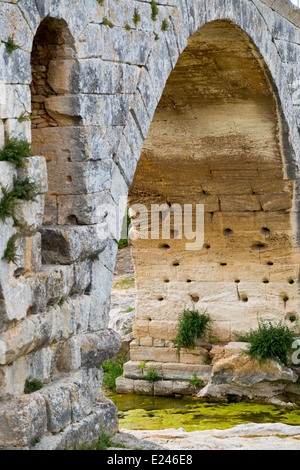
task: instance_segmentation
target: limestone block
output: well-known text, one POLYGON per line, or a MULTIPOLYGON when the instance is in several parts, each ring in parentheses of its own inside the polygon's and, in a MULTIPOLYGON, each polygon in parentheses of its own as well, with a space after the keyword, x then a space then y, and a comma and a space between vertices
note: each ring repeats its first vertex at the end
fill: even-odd
POLYGON ((81 365, 84 367, 99 367, 105 363, 110 358, 117 354, 121 346, 121 338, 119 334, 111 329, 105 328, 97 332, 84 335, 81 335, 80 339, 81 353, 81 365))
POLYGON ((292 370, 273 361, 268 361, 258 367, 257 361, 253 360, 247 356, 241 356, 235 355, 228 358, 222 359, 214 364, 211 379, 207 385, 199 392, 198 396, 202 398, 206 397, 223 398, 229 394, 252 399, 263 397, 271 398, 283 394, 287 385, 295 382, 297 377, 292 370))
POLYGON ((153 344, 153 338, 151 337, 144 337, 140 338, 140 345, 143 346, 147 347, 148 346, 152 346, 153 344))
POLYGON ((132 65, 104 61, 99 58, 92 58, 90 59, 79 61, 79 89, 83 93, 111 94, 118 93, 135 93, 137 82, 140 72, 139 67, 132 65), (93 80, 90 80, 91 76, 93 76, 93 80))
POLYGON ((166 321, 162 320, 163 321, 152 320, 149 324, 149 333, 152 337, 157 339, 172 340, 176 337, 177 331, 177 322, 166 321))
POLYGON ((15 138, 28 141, 29 143, 31 140, 31 125, 30 121, 19 122, 18 119, 7 119, 4 125, 5 135, 10 137, 11 138, 15 138))
POLYGON ((70 127, 56 127, 44 128, 36 130, 32 129, 33 141, 32 150, 34 153, 46 156, 48 161, 62 161, 66 162, 69 158, 73 163, 87 161, 91 160, 95 161, 108 159, 116 150, 120 136, 121 128, 115 127, 94 126, 76 127, 68 126, 70 127))
POLYGON ((34 322, 30 318, 26 318, 15 326, 9 329, 4 333, 0 337, 0 341, 2 341, 5 346, 5 352, 2 356, 2 360, 1 364, 9 364, 27 351, 33 342, 35 334, 34 322))
POLYGON ((154 385, 154 395, 159 396, 168 396, 173 394, 173 383, 172 381, 162 380, 161 381, 155 382, 154 385))
MULTIPOLYGON (((0 164, 0 186, 5 188, 9 190, 12 190, 13 186, 13 182, 17 175, 17 172, 15 166, 9 162, 1 161, 0 164)), ((0 135, 1 133, 1 123, 0 125, 0 135)), ((1 143, 1 136, 0 139, 0 146, 2 146, 1 143)), ((2 198, 2 193, 1 191, 0 198, 2 198)))
POLYGON ((28 158, 24 158, 22 167, 18 171, 18 176, 22 178, 29 178, 29 180, 37 184, 38 188, 38 192, 43 194, 48 191, 47 172, 46 159, 42 156, 33 156, 28 158))
POLYGON ((201 348, 202 350, 197 354, 192 354, 184 353, 180 352, 180 361, 181 363, 192 364, 204 364, 204 361, 208 359, 208 351, 201 348))
POLYGON ((85 332, 89 329, 89 325, 91 308, 91 295, 82 295, 77 297, 73 296, 70 300, 72 306, 72 310, 75 314, 76 320, 76 329, 77 333, 85 332))
MULTIPOLYGON (((30 287, 30 281, 22 276, 18 278, 14 277, 14 271, 16 268, 11 262, 9 266, 5 261, 0 261, 1 268, 0 271, 1 313, 0 326, 0 330, 4 329, 6 324, 14 320, 20 320, 26 316, 26 313, 32 302, 32 293, 30 287)), ((5 224, 1 229, 1 242, 5 242, 6 229, 8 229, 8 224, 5 224)), ((6 244, 9 238, 9 236, 6 240, 6 244)), ((0 256, 1 254, 1 248, 0 250, 0 256)))
POLYGON ((74 422, 79 421, 92 412, 93 406, 92 394, 87 385, 80 383, 82 384, 75 384, 72 386, 70 386, 70 395, 71 411, 72 421, 74 422))
POLYGON ((75 84, 76 71, 78 74, 77 63, 75 60, 69 60, 65 59, 59 60, 55 59, 49 61, 47 78, 48 83, 55 92, 57 94, 66 94, 69 92, 76 92, 77 90, 72 86, 74 82, 75 84))
MULTIPOLYGON (((82 116, 83 124, 89 126, 123 126, 126 122, 126 118, 129 111, 129 100, 128 95, 124 94, 110 95, 98 95, 89 94, 80 96, 80 113, 82 116)), ((52 109, 63 110, 66 103, 62 103, 61 107, 54 107, 54 99, 51 108, 52 109)))
POLYGON ((154 391, 154 384, 149 382, 145 380, 134 380, 134 393, 141 395, 153 395, 154 391))
POLYGON ((30 90, 28 86, 19 84, 11 85, 7 84, 5 87, 5 93, 2 97, 0 104, 0 114, 2 119, 19 118, 24 112, 30 115, 31 109, 31 103, 30 90))
POLYGON ((42 239, 43 262, 47 264, 70 264, 76 261, 83 260, 90 257, 94 257, 102 251, 104 250, 106 237, 103 225, 97 224, 99 225, 84 227, 85 226, 53 227, 45 227, 41 229, 42 239))
POLYGON ((74 294, 80 294, 88 289, 91 283, 92 260, 86 260, 79 263, 74 263, 73 266, 73 283, 71 293, 74 294))
POLYGON ((239 355, 241 354, 247 349, 248 343, 242 342, 231 342, 224 346, 225 355, 224 357, 226 358, 235 355, 239 355))
POLYGON ((292 195, 290 193, 286 192, 282 194, 267 194, 261 195, 260 194, 259 199, 264 211, 280 211, 289 210, 291 206, 291 199, 292 195))
POLYGON ((134 379, 142 379, 143 375, 143 371, 140 366, 140 364, 139 362, 129 361, 124 364, 124 376, 125 378, 134 379))
POLYGON ((39 391, 44 398, 46 403, 47 417, 47 425, 48 431, 57 433, 67 426, 71 421, 71 410, 70 391, 67 386, 66 388, 55 385, 50 385, 44 390, 39 391))
POLYGON ((78 370, 81 366, 81 359, 80 338, 75 336, 69 339, 65 344, 61 352, 57 362, 57 367, 59 370, 69 372, 69 371, 78 370))
POLYGON ((93 331, 95 331, 108 324, 110 305, 111 288, 113 281, 113 274, 116 250, 118 245, 114 242, 108 244, 105 249, 93 263, 92 268, 92 280, 90 289, 91 299, 91 308, 89 328, 93 331))
POLYGON ((134 393, 134 387, 135 381, 131 379, 123 377, 118 377, 116 380, 116 392, 119 393, 131 394, 134 393))
POLYGON ((149 336, 149 324, 150 324, 149 320, 142 320, 136 319, 133 326, 133 335, 139 337, 149 336))
POLYGON ((135 347, 133 350, 131 347, 130 356, 131 360, 140 362, 143 361, 168 362, 179 362, 179 358, 177 354, 177 350, 174 348, 157 348, 135 347))
POLYGON ((49 190, 52 194, 59 195, 69 195, 100 192, 110 188, 113 174, 114 165, 112 161, 104 160, 81 162, 66 162, 62 159, 59 159, 48 162, 48 172, 50 176, 49 190))
POLYGON ((110 28, 104 26, 102 32, 103 36, 102 37, 105 44, 109 44, 111 46, 103 48, 102 55, 103 60, 128 63, 136 65, 145 65, 147 59, 154 40, 152 34, 147 32, 132 29, 129 31, 119 28, 110 28))
POLYGON ((35 438, 40 438, 47 430, 47 421, 46 404, 42 395, 36 392, 28 397, 24 397, 17 401, 13 401, 9 404, 5 403, 0 406, 0 425, 1 429, 0 440, 0 448, 17 448, 24 447, 31 444, 35 438))
POLYGON ((43 221, 44 210, 45 204, 45 199, 44 195, 37 195, 33 201, 21 201, 16 205, 15 210, 15 215, 17 219, 25 228, 27 234, 32 234, 38 230, 41 226, 43 221))
POLYGON ((42 269, 35 275, 31 275, 28 279, 31 285, 32 295, 31 311, 34 313, 42 311, 49 305, 57 303, 67 297, 72 288, 73 282, 73 270, 71 266, 50 266, 43 265, 42 269))
POLYGON ((173 394, 190 395, 194 394, 195 391, 194 386, 193 387, 190 383, 183 381, 178 381, 176 380, 172 382, 172 390, 173 394))
POLYGON ((96 193, 92 194, 85 194, 77 195, 59 196, 57 197, 58 209, 58 225, 66 225, 70 224, 70 218, 76 218, 78 224, 83 225, 98 224, 102 224, 109 214, 108 209, 114 214, 115 203, 113 201, 106 193, 96 193))
POLYGON ((212 366, 208 365, 191 364, 175 363, 170 363, 164 364, 163 362, 162 368, 164 379, 169 380, 180 380, 178 381, 188 380, 192 379, 194 374, 196 374, 202 382, 206 383, 209 381, 211 374, 212 366))

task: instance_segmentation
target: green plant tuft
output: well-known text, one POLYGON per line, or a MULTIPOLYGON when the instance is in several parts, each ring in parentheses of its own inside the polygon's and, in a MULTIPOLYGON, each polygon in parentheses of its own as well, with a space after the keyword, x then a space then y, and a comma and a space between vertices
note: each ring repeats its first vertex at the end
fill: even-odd
POLYGON ((276 324, 273 324, 269 321, 265 321, 259 318, 258 323, 258 328, 253 330, 243 335, 236 335, 236 340, 249 343, 247 349, 243 352, 252 358, 258 360, 260 364, 269 359, 276 361, 284 365, 288 365, 289 360, 289 356, 292 351, 292 344, 294 341, 294 334, 296 334, 280 321, 276 324))
POLYGON ((33 201, 37 195, 38 191, 38 186, 35 182, 30 182, 29 178, 25 178, 24 180, 16 179, 15 177, 13 189, 9 192, 7 188, 1 188, 3 196, 0 202, 0 219, 4 220, 9 217, 13 217, 16 225, 18 225, 17 220, 14 215, 14 210, 17 203, 22 200, 25 201, 33 201))
POLYGON ((9 240, 7 244, 7 246, 4 252, 2 259, 8 262, 8 263, 11 262, 15 264, 17 264, 19 257, 16 253, 17 253, 17 249, 16 242, 18 240, 19 236, 18 234, 14 234, 9 240))
POLYGON ((155 366, 150 366, 148 370, 146 375, 145 375, 144 379, 151 383, 156 382, 162 380, 162 376, 161 374, 155 366))
POLYGON ((122 448, 126 448, 126 445, 114 441, 112 436, 108 434, 103 432, 95 443, 91 445, 83 444, 80 445, 78 449, 75 445, 74 450, 92 450, 97 451, 102 450, 106 450, 110 447, 122 448))
POLYGON ((195 372, 193 375, 193 378, 187 381, 190 383, 190 384, 196 387, 204 387, 203 381, 202 383, 201 381, 196 374, 195 372))
POLYGON ((152 0, 151 3, 151 8, 152 12, 151 13, 151 17, 153 21, 156 21, 159 11, 156 1, 152 0))
POLYGON ((131 30, 131 28, 129 24, 126 24, 125 27, 126 30, 129 31, 131 30))
POLYGON ((188 309, 184 309, 184 311, 179 314, 178 323, 178 327, 177 325, 178 332, 174 340, 177 347, 177 351, 179 352, 181 348, 193 349, 195 346, 195 340, 203 337, 208 331, 210 326, 211 320, 210 316, 206 313, 201 314, 197 311, 192 310, 188 309))
POLYGON ((36 379, 31 380, 27 379, 25 384, 24 391, 25 394, 30 394, 43 388, 43 386, 44 386, 42 382, 36 379))
POLYGON ((20 48, 21 47, 14 42, 14 38, 11 36, 10 36, 5 44, 6 48, 6 52, 9 54, 11 54, 16 50, 20 48))
POLYGON ((26 111, 22 112, 18 119, 17 119, 19 123, 27 122, 31 120, 30 113, 29 115, 26 111))
POLYGON ((161 29, 163 31, 167 31, 169 28, 169 24, 167 20, 163 20, 162 22, 161 29))
POLYGON ((121 289, 126 289, 133 288, 135 284, 135 279, 134 277, 130 277, 128 278, 124 278, 114 284, 114 288, 121 289))
POLYGON ((114 24, 106 17, 104 17, 102 23, 100 24, 108 26, 111 28, 115 27, 114 26, 114 24))
POLYGON ((134 11, 133 19, 133 23, 134 23, 136 27, 137 25, 141 20, 141 17, 137 8, 135 8, 134 11))
POLYGON ((104 0, 97 0, 98 4, 101 6, 103 6, 104 2, 104 0))
POLYGON ((118 357, 108 361, 102 366, 104 372, 103 381, 104 388, 111 391, 115 391, 116 389, 116 382, 115 382, 118 377, 122 376, 123 372, 123 366, 126 361, 127 363, 127 358, 123 355, 118 356, 118 357))
POLYGON ((18 169, 22 166, 24 158, 32 156, 30 148, 30 143, 25 140, 20 140, 16 138, 10 138, 6 143, 4 147, 0 152, 0 161, 7 161, 13 163, 18 169))
POLYGON ((158 41, 159 39, 159 35, 156 33, 154 33, 155 37, 155 41, 158 41))

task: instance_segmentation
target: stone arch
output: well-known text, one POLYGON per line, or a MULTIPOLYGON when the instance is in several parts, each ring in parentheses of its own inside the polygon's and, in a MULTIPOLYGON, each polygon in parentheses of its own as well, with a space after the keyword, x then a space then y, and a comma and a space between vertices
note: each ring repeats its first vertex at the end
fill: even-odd
MULTIPOLYGON (((262 317, 272 320, 294 319, 299 313, 299 300, 296 287, 299 274, 299 250, 295 243, 297 232, 294 216, 295 176, 294 151, 288 143, 286 121, 280 108, 280 101, 266 64, 250 37, 234 21, 221 19, 205 24, 192 35, 187 46, 169 77, 156 111, 146 139, 129 194, 129 204, 144 204, 149 211, 151 204, 164 204, 163 217, 168 216, 169 207, 175 204, 204 204, 205 216, 205 235, 203 248, 193 252, 185 251, 186 240, 167 239, 145 240, 133 231, 133 252, 138 290, 136 320, 134 329, 136 341, 132 345, 131 360, 138 361, 146 359, 164 363, 178 361, 172 342, 176 333, 177 314, 186 306, 210 313, 215 321, 215 332, 221 341, 231 341, 236 333, 256 325, 258 311, 262 317)), ((182 353, 179 362, 203 364, 205 358, 200 355, 182 353)))
MULTIPOLYGON (((47 162, 48 184, 49 193, 46 201, 44 219, 44 225, 58 225, 60 221, 58 212, 59 198, 75 192, 78 188, 74 189, 74 170, 72 166, 72 149, 74 154, 76 128, 81 125, 81 118, 72 112, 72 96, 78 89, 77 65, 74 39, 65 21, 49 17, 46 17, 39 26, 34 39, 31 57, 32 73, 31 93, 32 99, 32 149, 34 154, 44 156, 47 162)), ((76 216, 69 216, 65 224, 77 224, 76 216)))

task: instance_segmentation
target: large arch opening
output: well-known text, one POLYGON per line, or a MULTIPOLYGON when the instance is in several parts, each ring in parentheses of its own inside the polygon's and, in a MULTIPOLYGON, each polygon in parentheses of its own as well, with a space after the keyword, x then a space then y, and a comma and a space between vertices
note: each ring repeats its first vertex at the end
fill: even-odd
MULTIPOLYGON (((167 210, 162 213, 161 221, 167 216, 169 207, 175 204, 204 204, 204 246, 196 251, 186 251, 186 238, 176 239, 176 231, 173 226, 173 239, 142 239, 137 236, 132 239, 137 295, 134 340, 131 347, 131 361, 152 361, 163 363, 204 364, 207 357, 197 351, 176 353, 173 342, 176 332, 178 314, 186 307, 209 313, 213 320, 213 334, 223 343, 234 339, 236 334, 257 326, 257 316, 273 321, 283 320, 294 321, 299 312, 298 292, 299 256, 293 219, 294 182, 286 177, 282 142, 284 138, 278 102, 265 63, 248 35, 232 22, 223 20, 206 24, 189 39, 189 43, 168 80, 149 131, 129 194, 129 206, 142 203, 150 213, 151 204, 167 204, 167 210)), ((151 228, 150 214, 148 220, 151 228)))
MULTIPOLYGON (((65 21, 48 17, 40 24, 34 39, 31 57, 32 77, 31 89, 32 103, 32 150, 35 155, 42 155, 46 158, 48 179, 48 193, 46 198, 44 218, 43 222, 44 226, 73 225, 78 223, 75 216, 65 213, 63 208, 72 206, 72 195, 84 190, 78 182, 78 175, 82 175, 76 166, 80 150, 76 133, 81 123, 81 118, 76 115, 76 110, 72 99, 78 91, 78 71, 74 39, 65 21)), ((44 250, 44 257, 47 262, 47 250, 44 250)))

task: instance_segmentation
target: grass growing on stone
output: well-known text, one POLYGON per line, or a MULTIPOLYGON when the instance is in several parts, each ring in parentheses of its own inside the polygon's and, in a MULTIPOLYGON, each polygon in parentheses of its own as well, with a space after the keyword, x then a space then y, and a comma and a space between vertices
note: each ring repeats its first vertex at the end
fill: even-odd
POLYGON ((144 379, 151 383, 153 383, 162 380, 162 376, 158 370, 155 366, 150 366, 145 376, 144 375, 144 379))
POLYGON ((16 44, 13 37, 11 36, 10 36, 5 44, 7 54, 11 54, 16 50, 20 48, 20 46, 16 44))
POLYGON ((133 277, 128 277, 130 278, 126 278, 122 279, 114 284, 114 288, 121 289, 126 289, 133 288, 135 284, 135 278, 133 277))
POLYGON ((7 244, 7 246, 4 252, 2 259, 9 263, 11 262, 15 264, 17 264, 17 262, 19 258, 17 254, 17 248, 16 243, 19 237, 19 235, 18 234, 14 234, 9 240, 7 244))
POLYGON ((17 168, 21 168, 23 163, 23 159, 27 157, 31 157, 32 155, 30 148, 30 143, 25 140, 14 138, 10 138, 6 143, 4 147, 0 152, 0 161, 7 161, 14 164, 17 168))
POLYGON ((269 359, 274 360, 284 365, 288 365, 289 360, 289 356, 292 351, 292 345, 295 339, 294 334, 296 334, 280 321, 276 324, 272 324, 271 322, 260 319, 258 322, 258 329, 252 329, 247 334, 237 336, 238 341, 243 341, 249 343, 245 353, 249 355, 252 359, 257 359, 261 363, 262 363, 269 359))
POLYGON ((105 363, 102 367, 104 372, 103 381, 104 388, 108 391, 115 391, 116 389, 116 379, 121 376, 122 376, 123 372, 123 364, 128 361, 124 355, 121 355, 116 358, 110 360, 105 363))
POLYGON ((174 340, 174 342, 177 347, 177 351, 179 352, 181 348, 194 349, 196 344, 196 339, 203 338, 206 333, 208 332, 211 321, 210 316, 206 313, 201 314, 196 310, 191 310, 186 308, 183 312, 179 314, 177 330, 179 330, 174 340))
POLYGON ((125 444, 119 443, 114 441, 113 437, 108 434, 104 432, 103 432, 95 443, 91 445, 88 445, 84 444, 80 445, 78 449, 76 448, 73 450, 92 450, 97 451, 102 450, 106 450, 110 447, 126 448, 125 444))
POLYGON ((136 27, 141 20, 141 17, 137 8, 135 8, 134 11, 133 19, 133 23, 134 23, 136 27))
POLYGON ((3 196, 0 202, 0 219, 4 221, 8 218, 12 217, 14 221, 14 226, 21 228, 21 224, 20 223, 15 215, 15 208, 19 201, 34 201, 38 193, 38 187, 36 183, 30 182, 29 178, 25 178, 24 180, 14 179, 14 185, 11 191, 6 188, 1 188, 3 196))
POLYGON ((121 313, 129 313, 135 310, 136 309, 132 307, 128 307, 126 310, 118 312, 121 313))
POLYGON ((152 0, 151 3, 151 17, 153 21, 156 21, 159 11, 156 1, 152 0))
POLYGON ((193 375, 193 378, 187 381, 190 383, 190 384, 196 387, 204 387, 203 381, 202 383, 201 381, 196 374, 195 372, 193 375))
POLYGON ((25 383, 24 392, 26 394, 30 394, 41 389, 44 386, 42 382, 36 379, 31 380, 27 379, 25 383))
POLYGON ((167 20, 164 20, 162 21, 161 30, 165 32, 169 29, 169 25, 167 20))

